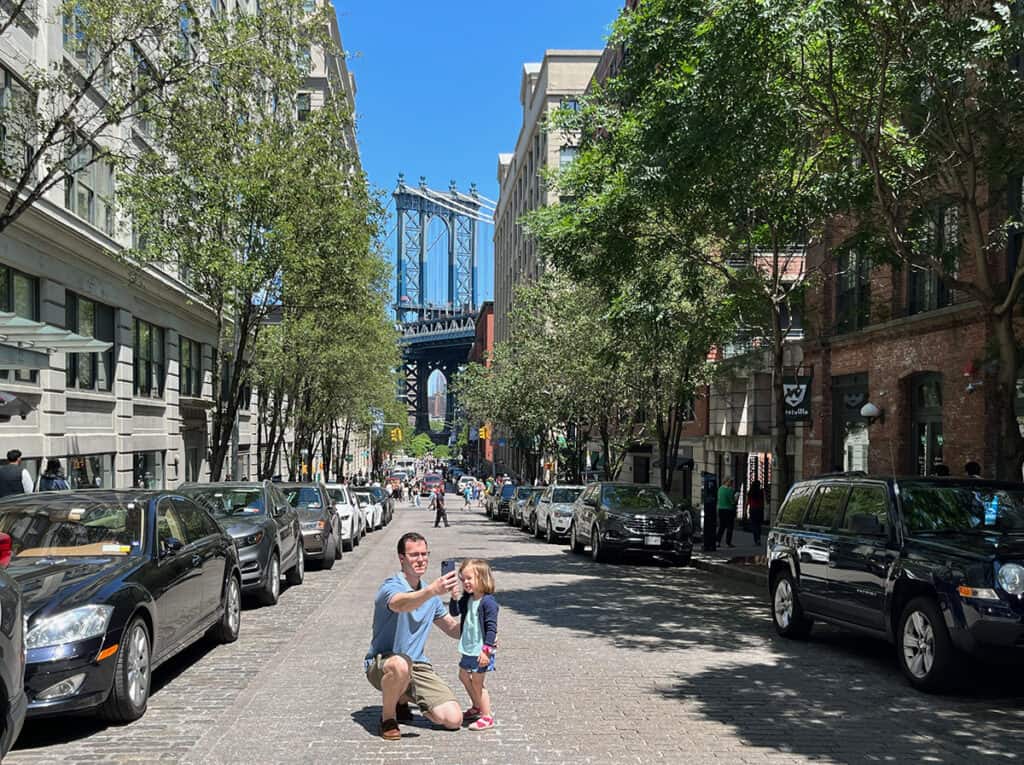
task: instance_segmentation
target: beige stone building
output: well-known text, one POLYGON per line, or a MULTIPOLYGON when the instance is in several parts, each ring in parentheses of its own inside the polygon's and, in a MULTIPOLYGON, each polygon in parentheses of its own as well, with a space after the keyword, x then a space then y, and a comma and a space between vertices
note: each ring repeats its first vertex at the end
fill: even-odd
MULTIPOLYGON (((173 268, 130 269, 113 256, 131 244, 131 225, 113 206, 118 180, 114 167, 98 161, 76 175, 68 185, 55 187, 0 234, 0 458, 11 448, 21 449, 28 471, 37 477, 48 458, 60 458, 73 487, 173 486, 184 480, 206 480, 209 475, 209 411, 212 405, 211 364, 217 341, 214 315, 173 268)), ((57 0, 39 0, 32 16, 12 25, 0 39, 0 93, 5 103, 25 92, 28 66, 76 65, 64 43, 57 0)), ((321 104, 328 93, 342 95, 354 107, 355 84, 342 58, 311 50, 307 90, 311 109, 321 104)), ((252 395, 240 415, 226 477, 256 477, 256 397, 252 395)), ((113 140, 148 142, 147 125, 131 120, 114 128, 113 140)), ((330 32, 341 45, 336 20, 330 32)), ((356 148, 354 130, 345 138, 356 148)), ((252 0, 239 0, 243 7, 254 7, 252 0)), ((308 0, 310 8, 327 0, 308 0)))
POLYGON ((572 103, 585 92, 602 54, 601 50, 546 50, 541 63, 524 63, 520 91, 522 122, 514 152, 499 155, 498 169, 499 195, 494 221, 494 263, 495 341, 507 340, 514 288, 521 282, 535 279, 540 269, 535 243, 526 233, 519 221, 523 215, 555 200, 555 195, 546 188, 541 173, 548 168, 557 167, 572 160, 576 150, 572 137, 545 131, 546 116, 565 102, 572 103))

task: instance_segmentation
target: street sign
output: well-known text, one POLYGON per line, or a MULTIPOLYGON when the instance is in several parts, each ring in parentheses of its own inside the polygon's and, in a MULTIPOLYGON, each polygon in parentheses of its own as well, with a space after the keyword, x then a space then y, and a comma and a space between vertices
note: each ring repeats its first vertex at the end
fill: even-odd
POLYGON ((785 403, 784 415, 786 422, 806 422, 811 420, 811 402, 810 389, 812 377, 808 376, 795 376, 783 379, 783 392, 785 403))

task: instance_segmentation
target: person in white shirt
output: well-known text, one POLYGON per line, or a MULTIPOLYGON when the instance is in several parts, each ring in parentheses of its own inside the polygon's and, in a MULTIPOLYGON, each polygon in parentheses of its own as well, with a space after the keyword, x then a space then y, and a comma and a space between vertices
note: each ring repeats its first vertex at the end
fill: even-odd
POLYGON ((0 497, 21 493, 32 493, 34 488, 34 482, 28 470, 21 466, 22 452, 16 448, 7 452, 7 463, 0 466, 0 497))

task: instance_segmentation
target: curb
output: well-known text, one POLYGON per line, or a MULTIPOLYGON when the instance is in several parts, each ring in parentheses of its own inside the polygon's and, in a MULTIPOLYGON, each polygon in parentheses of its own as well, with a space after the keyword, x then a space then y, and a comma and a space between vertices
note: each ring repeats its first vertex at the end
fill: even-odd
POLYGON ((693 567, 724 577, 763 587, 768 587, 767 573, 757 568, 746 566, 739 566, 720 561, 694 556, 690 562, 693 567))

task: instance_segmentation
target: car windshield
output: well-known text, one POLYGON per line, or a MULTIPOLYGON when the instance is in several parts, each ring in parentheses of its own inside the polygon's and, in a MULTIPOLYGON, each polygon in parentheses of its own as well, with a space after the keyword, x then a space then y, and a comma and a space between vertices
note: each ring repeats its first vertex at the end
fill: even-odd
POLYGON ((12 542, 12 558, 102 556, 125 556, 139 553, 143 548, 143 533, 145 513, 144 503, 112 500, 96 501, 85 498, 52 502, 41 498, 31 503, 17 503, 0 508, 0 532, 10 535, 12 542))
POLYGON ((348 499, 344 492, 340 489, 328 489, 328 495, 337 503, 344 504, 348 504, 348 499))
POLYGON ((614 485, 604 487, 601 500, 611 508, 632 511, 655 510, 672 510, 672 504, 668 497, 660 488, 645 486, 621 486, 614 485))
POLYGON ((284 493, 290 505, 297 508, 302 507, 321 507, 321 499, 319 491, 313 487, 294 487, 284 489, 284 493))
POLYGON ((519 487, 517 491, 517 499, 526 499, 531 495, 532 491, 531 487, 519 487))
POLYGON ((193 488, 181 490, 183 494, 193 499, 216 517, 226 517, 234 515, 256 515, 265 514, 266 510, 261 490, 257 488, 222 489, 214 488, 193 488))
POLYGON ((553 491, 551 501, 555 503, 573 503, 582 491, 582 489, 557 488, 553 491))
POLYGON ((909 532, 948 532, 987 531, 1024 533, 1024 489, 1016 490, 987 487, 982 484, 974 486, 938 486, 927 484, 901 484, 900 488, 904 515, 909 532))

